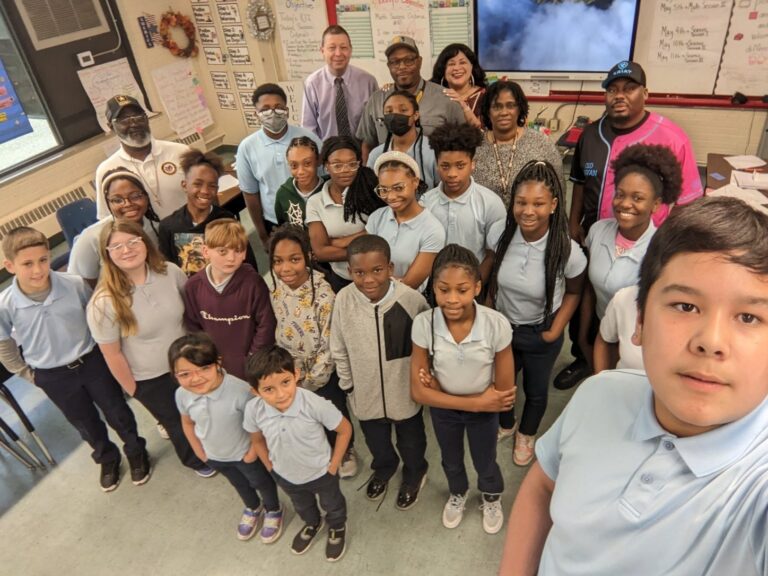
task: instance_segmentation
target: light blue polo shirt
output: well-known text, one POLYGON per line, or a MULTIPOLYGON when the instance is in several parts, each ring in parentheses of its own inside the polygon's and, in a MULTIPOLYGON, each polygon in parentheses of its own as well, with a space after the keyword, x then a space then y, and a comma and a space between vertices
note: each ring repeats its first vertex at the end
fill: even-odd
POLYGON ((280 138, 276 140, 269 137, 261 129, 242 140, 238 148, 236 156, 236 167, 239 186, 243 193, 252 194, 260 193, 263 215, 266 220, 276 224, 277 220, 275 212, 275 199, 277 191, 284 182, 291 176, 286 157, 288 146, 293 138, 304 136, 308 137, 315 141, 320 149, 322 143, 315 134, 303 128, 289 124, 286 133, 280 138))
MULTIPOLYGON (((422 136, 419 146, 417 147, 418 138, 414 143, 405 153, 416 161, 421 173, 421 178, 429 189, 434 188, 441 181, 437 169, 435 154, 430 146, 428 137, 422 136)), ((376 161, 385 151, 383 142, 371 150, 368 157, 367 166, 373 170, 376 161)), ((386 151, 393 150, 391 142, 389 147, 386 151)))
POLYGON ((553 426, 536 444, 536 455, 545 474, 556 482, 549 510, 554 523, 546 540, 538 572, 540 576, 614 575, 666 575, 749 576, 768 573, 766 548, 768 512, 768 399, 741 419, 700 435, 680 439, 662 429, 654 415, 652 389, 643 371, 605 371, 582 384, 553 426))
POLYGON ((618 223, 614 218, 597 221, 590 229, 586 239, 586 244, 589 254, 589 262, 588 275, 596 296, 596 311, 598 318, 602 319, 608 304, 618 290, 637 283, 641 264, 656 228, 651 220, 648 227, 631 249, 617 257, 615 253, 615 243, 618 230, 618 223))
POLYGON ((421 200, 422 204, 439 220, 446 232, 446 244, 455 243, 465 247, 472 251, 481 263, 484 259, 486 248, 494 249, 488 244, 488 233, 496 222, 504 222, 506 218, 506 210, 500 197, 489 189, 479 184, 472 178, 469 188, 457 198, 452 199, 445 195, 442 184, 424 194, 421 200))
MULTIPOLYGON (((370 234, 376 234, 387 240, 391 250, 391 259, 394 265, 394 276, 401 279, 407 272, 414 260, 420 252, 437 253, 445 246, 445 231, 441 223, 429 210, 425 209, 416 217, 399 224, 392 209, 387 206, 378 209, 371 214, 366 225, 366 231, 370 234)), ((426 280, 420 288, 426 287, 426 280)))
POLYGON ((190 418, 195 424, 194 433, 201 442, 207 456, 213 460, 227 462, 240 461, 251 445, 250 436, 243 427, 244 410, 247 402, 254 398, 250 385, 236 377, 226 373, 220 386, 208 394, 197 394, 182 387, 177 388, 175 394, 176 404, 180 413, 190 418))
POLYGON ((457 343, 447 327, 441 308, 434 308, 434 331, 432 331, 433 310, 428 310, 420 313, 414 320, 411 337, 414 344, 427 350, 428 354, 434 352, 433 369, 442 390, 449 394, 462 396, 483 393, 494 380, 495 355, 511 345, 512 331, 510 324, 502 314, 490 308, 475 303, 475 318, 470 332, 462 341, 457 343))
POLYGON ((331 450, 324 429, 334 430, 341 424, 342 413, 329 401, 308 390, 297 388, 294 400, 290 407, 282 412, 271 406, 259 397, 253 398, 245 407, 243 426, 248 432, 260 432, 264 435, 275 472, 292 484, 305 484, 326 475, 331 456, 331 450))
POLYGON ((23 348, 25 361, 34 369, 44 369, 60 367, 71 363, 92 350, 95 344, 88 327, 86 317, 86 307, 91 295, 91 290, 79 276, 50 271, 51 290, 44 302, 37 302, 27 297, 21 290, 15 277, 11 285, 0 294, 0 340, 11 338, 11 332, 15 328, 15 340, 23 348))
MULTIPOLYGON (((549 231, 540 239, 530 243, 525 240, 519 228, 517 228, 500 264, 497 277, 498 286, 496 300, 496 308, 506 316, 513 325, 535 325, 544 322, 546 299, 545 271, 546 253, 549 231)), ((575 278, 584 272, 587 266, 587 259, 579 245, 571 239, 571 248, 569 258, 565 266, 563 276, 556 281, 551 312, 555 313, 560 308, 565 292, 565 279, 575 278)), ((496 245, 503 231, 503 226, 498 226, 491 232, 496 245)))

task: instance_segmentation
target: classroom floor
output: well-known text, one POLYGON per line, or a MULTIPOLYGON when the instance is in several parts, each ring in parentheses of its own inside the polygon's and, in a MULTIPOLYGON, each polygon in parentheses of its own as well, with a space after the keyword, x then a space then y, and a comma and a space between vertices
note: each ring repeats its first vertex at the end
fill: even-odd
MULTIPOLYGON (((262 545, 257 538, 243 543, 234 536, 243 505, 234 490, 222 476, 203 480, 178 463, 170 442, 159 437, 150 414, 134 400, 130 401, 143 436, 147 439, 153 470, 151 480, 145 486, 132 486, 123 458, 121 483, 117 490, 105 495, 98 487, 98 467, 90 460, 90 451, 60 413, 40 390, 14 376, 8 383, 58 462, 48 471, 29 471, 4 451, 0 451, 0 569, 4 576, 48 576, 52 574, 86 576, 119 575, 188 575, 231 576, 259 574, 333 576, 392 576, 463 574, 490 576, 497 573, 506 530, 492 536, 484 534, 474 471, 467 452, 466 463, 472 487, 462 525, 451 531, 441 525, 442 509, 448 496, 447 483, 441 468, 439 450, 427 415, 429 473, 416 507, 402 513, 394 507, 400 473, 394 477, 381 508, 364 497, 371 459, 359 430, 356 444, 362 467, 356 478, 341 481, 349 511, 347 552, 341 561, 334 564, 324 561, 325 531, 307 554, 298 557, 290 552, 290 541, 302 525, 283 493, 280 497, 287 506, 284 534, 274 545, 262 545)), ((526 470, 512 464, 512 439, 501 441, 497 457, 505 480, 503 506, 506 517, 526 470)), ((547 430, 573 393, 550 389, 550 402, 539 433, 547 430)), ((0 413, 31 447, 33 442, 5 404, 0 401, 0 413)), ((567 341, 552 373, 556 373, 571 360, 567 341)), ((266 255, 257 251, 260 269, 266 271, 266 255)), ((242 222, 252 231, 246 212, 242 222)), ((518 407, 522 407, 523 393, 520 389, 518 407)), ((251 232, 252 245, 259 244, 251 232)))

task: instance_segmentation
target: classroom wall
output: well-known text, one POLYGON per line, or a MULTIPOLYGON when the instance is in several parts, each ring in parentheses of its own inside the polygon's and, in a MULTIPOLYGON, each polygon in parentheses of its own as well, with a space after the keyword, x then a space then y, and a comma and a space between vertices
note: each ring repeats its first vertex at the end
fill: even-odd
MULTIPOLYGON (((2 203, 0 218, 22 209, 51 194, 67 188, 73 183, 94 173, 97 165, 117 147, 116 138, 107 136, 98 136, 69 150, 40 168, 1 184, 2 203)), ((707 152, 752 153, 756 152, 768 112, 697 108, 656 107, 652 109, 668 116, 683 127, 691 137, 698 163, 705 164, 707 152)), ((175 58, 163 47, 146 48, 135 20, 145 12, 158 15, 169 8, 191 16, 190 0, 165 0, 160 9, 157 0, 118 0, 119 11, 146 90, 155 110, 163 112, 151 75, 151 70, 173 62, 175 58)), ((190 60, 204 89, 215 125, 204 131, 203 135, 209 148, 222 143, 237 145, 249 132, 240 111, 225 111, 218 107, 209 72, 224 68, 208 66, 202 54, 190 60)), ((272 41, 265 42, 257 41, 248 34, 248 45, 257 82, 282 80, 284 69, 278 31, 272 41)), ((577 115, 586 115, 596 120, 603 111, 599 105, 579 105, 574 116, 573 104, 550 101, 531 103, 531 119, 546 106, 541 118, 551 118, 555 113, 564 129, 577 115)), ((174 137, 166 116, 162 114, 150 122, 156 138, 174 137)), ((558 82, 552 89, 578 89, 578 85, 571 85, 558 82)), ((237 0, 242 16, 246 15, 248 0, 237 0)), ((555 140, 560 134, 553 134, 555 140)))

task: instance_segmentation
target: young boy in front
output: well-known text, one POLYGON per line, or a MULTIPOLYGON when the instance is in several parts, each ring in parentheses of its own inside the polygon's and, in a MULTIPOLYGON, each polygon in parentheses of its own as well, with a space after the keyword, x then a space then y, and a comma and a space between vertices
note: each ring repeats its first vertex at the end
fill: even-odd
POLYGON ((227 372, 241 379, 246 377, 245 366, 248 356, 260 349, 275 344, 276 321, 272 308, 268 289, 263 279, 252 266, 244 262, 248 240, 246 233, 242 225, 234 219, 219 219, 208 224, 205 229, 205 245, 203 249, 208 265, 189 279, 184 289, 185 315, 185 326, 189 332, 202 331, 210 335, 217 348, 222 352, 223 366, 227 372))
POLYGON ((640 270, 637 325, 633 339, 642 347, 646 374, 634 371, 605 371, 583 383, 555 424, 536 444, 537 460, 523 482, 512 510, 500 574, 506 575, 630 574, 753 575, 768 573, 766 522, 768 518, 768 293, 768 217, 734 198, 705 198, 675 210, 653 238, 640 270))
POLYGON ((257 396, 246 404, 243 420, 244 429, 252 434, 252 446, 267 469, 271 471, 277 483, 290 497, 296 512, 305 524, 293 540, 291 549, 294 554, 303 554, 308 550, 324 524, 317 501, 325 512, 329 531, 326 547, 326 559, 333 562, 341 559, 346 547, 346 501, 340 490, 338 471, 352 435, 351 424, 331 402, 297 385, 300 373, 288 351, 275 345, 258 352, 248 360, 248 380, 257 396), (332 452, 325 433, 326 429, 337 432, 332 452))
POLYGON ((341 389, 348 391, 352 410, 358 419, 368 447, 373 457, 372 465, 373 473, 367 485, 366 494, 371 501, 384 498, 390 478, 396 473, 401 458, 403 462, 402 480, 396 502, 397 509, 407 510, 416 503, 421 488, 426 480, 427 464, 425 457, 426 439, 421 406, 412 400, 410 390, 411 329, 414 317, 429 307, 419 292, 391 278, 394 269, 388 242, 377 235, 363 235, 353 240, 347 248, 348 266, 353 283, 337 293, 331 324, 331 353, 335 362, 341 389), (392 442, 393 427, 396 437, 397 453, 392 442))
POLYGON ((480 130, 469 124, 453 124, 449 123, 435 128, 428 142, 435 153, 441 184, 425 193, 421 200, 423 204, 442 224, 446 232, 446 245, 453 243, 466 247, 474 253, 480 263, 481 280, 486 283, 493 265, 495 246, 488 246, 488 233, 493 225, 497 224, 503 228, 507 214, 503 201, 496 193, 476 182, 472 176, 475 168, 474 153, 485 137, 480 130))
POLYGON ((15 277, 12 284, 0 294, 0 358, 6 369, 23 377, 41 388, 92 448, 91 458, 101 466, 100 483, 102 491, 109 492, 116 488, 120 479, 120 451, 109 438, 107 429, 99 414, 100 409, 109 425, 117 432, 124 444, 123 449, 129 461, 131 478, 135 485, 145 484, 151 475, 145 440, 139 436, 134 415, 127 404, 120 386, 112 376, 89 331, 86 319, 86 307, 92 291, 81 277, 50 271, 50 252, 46 236, 33 228, 21 227, 10 231, 3 240, 4 266, 15 277), (10 335, 15 328, 15 341, 10 335), (18 346, 23 347, 23 359, 18 346))

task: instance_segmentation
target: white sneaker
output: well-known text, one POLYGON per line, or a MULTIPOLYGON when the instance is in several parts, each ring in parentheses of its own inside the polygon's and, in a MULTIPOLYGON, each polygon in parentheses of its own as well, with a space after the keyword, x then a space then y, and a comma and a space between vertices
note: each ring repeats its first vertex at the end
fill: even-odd
POLYGON ((532 435, 526 435, 518 432, 516 435, 513 456, 513 462, 518 466, 527 466, 533 460, 535 453, 535 444, 536 436, 532 435))
POLYGON ((467 495, 466 494, 451 494, 444 508, 442 516, 442 522, 445 527, 451 529, 458 527, 463 517, 463 513, 465 509, 467 495))
POLYGON ((503 525, 503 512, 500 498, 492 502, 487 501, 484 497, 480 508, 483 513, 483 528, 486 533, 491 534, 495 534, 499 532, 503 525))
POLYGON ((160 437, 167 440, 169 439, 169 435, 164 426, 158 422, 156 425, 157 431, 160 437))
POLYGON ((343 458, 339 470, 339 478, 343 479, 346 478, 350 478, 356 476, 358 472, 358 467, 357 456, 354 448, 349 448, 343 458))
POLYGON ((515 435, 517 428, 515 424, 512 429, 500 427, 499 426, 497 434, 497 443, 507 438, 515 435))

